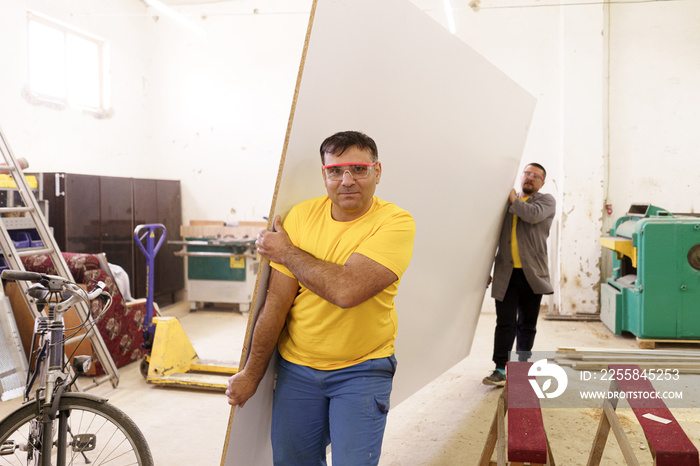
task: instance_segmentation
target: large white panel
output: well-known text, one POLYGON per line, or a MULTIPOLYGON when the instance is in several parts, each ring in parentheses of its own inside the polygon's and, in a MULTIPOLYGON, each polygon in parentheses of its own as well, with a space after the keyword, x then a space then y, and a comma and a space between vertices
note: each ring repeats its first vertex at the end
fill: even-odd
MULTIPOLYGON (((414 258, 402 281, 397 300, 399 331, 396 356, 399 362, 391 403, 397 404, 468 355, 483 298, 507 197, 517 172, 535 102, 534 98, 484 59, 409 2, 402 0, 318 0, 312 13, 311 32, 307 43, 272 213, 284 216, 295 203, 325 193, 321 175, 318 148, 324 138, 340 130, 360 130, 376 140, 384 171, 376 195, 413 213, 417 227, 414 258)), ((236 410, 224 456, 225 464, 269 464, 269 438, 257 446, 247 431, 261 431, 250 424, 269 423, 269 394, 271 379, 244 408, 236 410)), ((266 273, 259 282, 266 283, 266 273)))

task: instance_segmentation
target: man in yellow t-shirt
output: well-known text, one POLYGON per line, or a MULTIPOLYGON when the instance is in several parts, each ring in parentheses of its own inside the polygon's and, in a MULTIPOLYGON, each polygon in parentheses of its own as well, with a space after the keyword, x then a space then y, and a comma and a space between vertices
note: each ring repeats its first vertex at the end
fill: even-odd
POLYGON ((495 364, 495 370, 482 380, 486 385, 505 386, 506 376, 505 371, 508 354, 516 342, 516 351, 525 356, 531 351, 535 340, 536 327, 542 296, 553 292, 549 276, 547 246, 547 240, 555 212, 556 201, 552 195, 538 192, 545 182, 546 172, 542 165, 534 163, 526 165, 522 175, 520 192, 511 190, 508 201, 509 205, 503 221, 493 273, 492 296, 495 300, 497 321, 494 336, 493 360, 495 364))
POLYGON ((250 354, 244 368, 230 379, 226 393, 230 404, 242 406, 255 392, 276 345, 281 355, 273 403, 272 434, 273 456, 276 465, 326 465, 326 447, 331 444, 334 462, 341 464, 378 464, 396 361, 393 348, 398 326, 394 301, 402 275, 408 267, 412 255, 415 226, 412 216, 395 205, 373 196, 382 173, 375 141, 361 133, 348 130, 329 137, 321 145, 322 174, 328 195, 303 202, 291 209, 282 226, 280 218, 275 218, 273 231, 260 231, 256 245, 260 254, 270 260, 272 267, 266 301, 255 326, 250 354))

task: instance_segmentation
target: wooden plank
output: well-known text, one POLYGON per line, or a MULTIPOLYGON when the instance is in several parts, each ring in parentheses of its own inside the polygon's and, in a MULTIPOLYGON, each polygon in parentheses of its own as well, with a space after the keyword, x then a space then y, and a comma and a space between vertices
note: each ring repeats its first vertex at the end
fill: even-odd
MULTIPOLYGON (((677 369, 679 374, 696 374, 700 373, 700 368, 697 364, 687 365, 680 363, 670 366, 667 364, 652 363, 639 363, 640 370, 652 370, 677 369)), ((585 363, 561 361, 555 359, 554 361, 561 366, 569 366, 576 370, 589 371, 601 371, 607 369, 609 365, 607 362, 595 362, 585 363)))
POLYGON ((506 386, 508 401, 508 458, 511 462, 516 461, 524 461, 543 464, 547 462, 548 455, 547 444, 539 400, 530 383, 528 372, 533 363, 527 362, 512 362, 507 362, 507 381, 506 386))
POLYGON ((603 414, 609 423, 617 441, 627 465, 639 466, 639 462, 636 457, 622 426, 610 402, 606 400, 604 403, 603 414))
POLYGON ((689 340, 667 339, 645 339, 637 338, 637 343, 640 348, 645 349, 654 349, 658 343, 667 344, 700 344, 700 340, 689 340))
POLYGON ((202 220, 190 220, 189 225, 192 226, 198 226, 196 227, 205 226, 224 226, 224 222, 219 220, 220 221, 202 220))
POLYGON ((627 359, 613 360, 609 359, 589 360, 587 361, 563 359, 557 358, 552 359, 561 365, 569 365, 573 367, 580 368, 588 367, 598 365, 602 365, 606 367, 611 363, 621 363, 636 364, 642 367, 642 366, 658 368, 684 368, 695 369, 700 367, 700 361, 682 360, 678 361, 668 360, 645 360, 627 359))
POLYGON ((612 350, 609 348, 589 348, 567 347, 560 347, 556 349, 558 354, 577 355, 599 355, 603 356, 612 355, 637 354, 640 355, 657 356, 671 355, 681 357, 685 356, 690 357, 700 357, 696 351, 670 350, 653 350, 655 351, 641 349, 621 348, 612 350))
POLYGON ((681 362, 687 365, 700 363, 700 357, 693 358, 687 357, 660 356, 656 357, 630 355, 630 356, 623 355, 617 356, 612 355, 604 358, 584 356, 578 359, 581 361, 596 361, 605 360, 612 363, 623 362, 652 362, 656 363, 673 362, 681 362))
POLYGON ((218 226, 208 225, 203 225, 199 226, 195 225, 182 225, 180 228, 180 236, 183 238, 215 238, 232 237, 237 239, 248 238, 254 238, 260 229, 266 227, 266 224, 258 222, 256 223, 251 222, 245 225, 233 226, 216 225, 218 226))
MULTIPOLYGON (((604 410, 601 415, 601 416, 589 455, 587 466, 599 466, 607 441, 611 425, 611 424, 604 410)), ((607 401, 606 399, 604 406, 607 401)))
POLYGON ((499 398, 499 402, 497 408, 497 444, 498 448, 497 453, 497 462, 498 466, 505 466, 507 459, 506 431, 505 426, 505 417, 507 410, 507 393, 505 397, 499 398))

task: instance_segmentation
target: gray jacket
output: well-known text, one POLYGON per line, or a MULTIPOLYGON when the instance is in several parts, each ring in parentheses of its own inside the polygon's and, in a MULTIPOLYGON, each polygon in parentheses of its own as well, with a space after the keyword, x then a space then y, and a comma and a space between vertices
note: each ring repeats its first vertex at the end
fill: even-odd
POLYGON ((498 248, 495 260, 492 287, 492 297, 500 301, 504 299, 509 283, 513 268, 513 263, 511 251, 511 235, 513 216, 518 215, 516 230, 518 242, 518 248, 524 274, 530 286, 535 294, 552 294, 553 290, 550 280, 548 266, 547 240, 552 222, 555 215, 556 202, 553 196, 549 194, 535 193, 525 202, 517 198, 509 207, 504 217, 498 248))

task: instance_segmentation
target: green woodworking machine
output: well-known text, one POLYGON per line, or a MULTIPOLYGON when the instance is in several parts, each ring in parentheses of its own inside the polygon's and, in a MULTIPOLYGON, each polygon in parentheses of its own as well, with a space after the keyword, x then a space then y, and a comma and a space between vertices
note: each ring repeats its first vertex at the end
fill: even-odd
POLYGON ((685 340, 700 339, 700 217, 689 214, 674 214, 650 204, 633 204, 626 215, 617 220, 608 237, 601 237, 600 242, 603 247, 614 251, 612 274, 601 287, 601 321, 614 333, 630 332, 641 339, 656 339, 685 340))

